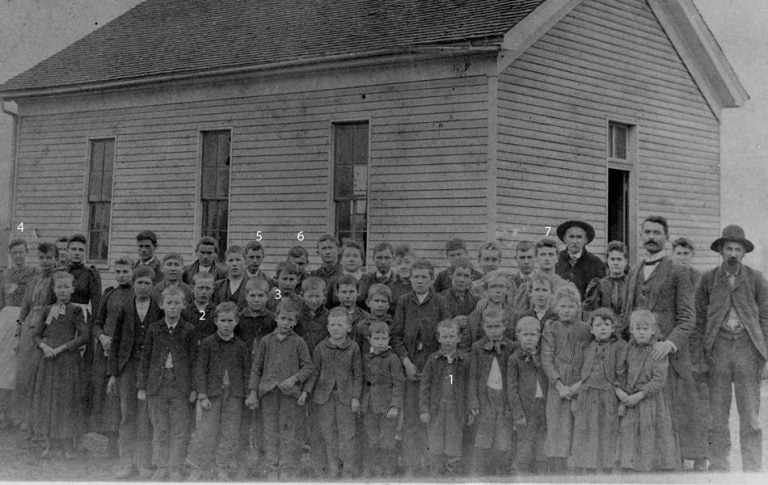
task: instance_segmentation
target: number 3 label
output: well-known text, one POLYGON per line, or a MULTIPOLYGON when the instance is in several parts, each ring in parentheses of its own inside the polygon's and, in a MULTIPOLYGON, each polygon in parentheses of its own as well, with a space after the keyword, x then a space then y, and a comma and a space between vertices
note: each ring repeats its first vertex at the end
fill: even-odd
POLYGON ((277 288, 275 298, 279 300, 280 298, 281 300, 281 291, 282 290, 278 289, 277 288))

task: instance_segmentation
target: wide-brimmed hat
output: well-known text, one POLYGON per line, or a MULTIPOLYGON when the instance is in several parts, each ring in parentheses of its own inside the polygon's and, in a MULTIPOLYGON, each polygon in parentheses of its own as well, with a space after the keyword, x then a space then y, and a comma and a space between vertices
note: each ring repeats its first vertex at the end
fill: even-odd
POLYGON ((586 222, 578 220, 569 220, 559 225, 557 229, 557 235, 559 239, 563 242, 565 242, 564 238, 567 230, 571 227, 575 226, 581 228, 585 231, 587 239, 586 244, 591 243, 595 236, 595 231, 592 225, 591 225, 586 222))
POLYGON ((727 225, 722 231, 722 236, 713 242, 710 247, 712 250, 719 253, 724 242, 733 241, 743 244, 747 253, 748 253, 754 250, 754 244, 746 238, 743 228, 737 225, 727 225))

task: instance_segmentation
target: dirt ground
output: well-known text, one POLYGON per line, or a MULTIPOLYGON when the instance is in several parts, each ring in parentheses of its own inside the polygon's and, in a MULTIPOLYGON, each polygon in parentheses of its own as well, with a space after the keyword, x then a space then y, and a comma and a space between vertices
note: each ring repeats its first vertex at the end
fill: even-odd
MULTIPOLYGON (((0 481, 64 481, 68 482, 91 481, 110 481, 117 461, 105 458, 106 439, 94 434, 89 434, 83 439, 87 454, 68 461, 61 458, 42 460, 34 454, 19 447, 19 439, 14 433, 0 432, 0 481)), ((640 475, 617 475, 597 476, 589 475, 567 476, 516 476, 487 480, 491 482, 569 483, 711 483, 756 483, 765 484, 768 477, 768 429, 768 380, 764 380, 761 392, 762 396, 761 419, 764 431, 764 474, 746 474, 736 473, 724 474, 713 473, 701 474, 695 473, 640 475)), ((738 446, 738 418, 735 414, 735 400, 732 405, 731 426, 733 448, 731 455, 731 467, 735 470, 740 470, 740 456, 738 446)), ((358 482, 363 481, 359 479, 350 482, 358 482)))

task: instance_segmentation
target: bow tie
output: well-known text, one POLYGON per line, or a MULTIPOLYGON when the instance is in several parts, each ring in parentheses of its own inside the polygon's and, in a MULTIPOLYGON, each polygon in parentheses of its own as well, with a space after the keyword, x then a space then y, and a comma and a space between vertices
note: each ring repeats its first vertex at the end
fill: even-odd
POLYGON ((661 262, 661 259, 657 259, 659 260, 651 261, 644 261, 644 265, 647 266, 652 266, 656 265, 661 262))

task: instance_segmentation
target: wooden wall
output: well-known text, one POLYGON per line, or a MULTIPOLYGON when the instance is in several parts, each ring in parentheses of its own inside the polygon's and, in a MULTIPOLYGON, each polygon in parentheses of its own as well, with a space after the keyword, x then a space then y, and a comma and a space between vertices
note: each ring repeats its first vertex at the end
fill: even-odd
MULTIPOLYGON (((590 249, 602 254, 606 245, 607 129, 609 120, 637 125, 637 222, 651 214, 665 215, 670 222, 670 239, 687 235, 698 248, 697 264, 704 269, 716 263, 717 255, 708 250, 709 244, 719 233, 719 124, 645 0, 587 0, 565 17, 502 73, 499 79, 499 144, 498 209, 500 225, 517 228, 521 234, 536 240, 543 237, 544 227, 576 217, 594 224, 598 236, 590 249)), ((630 249, 639 249, 636 240, 630 249)))

